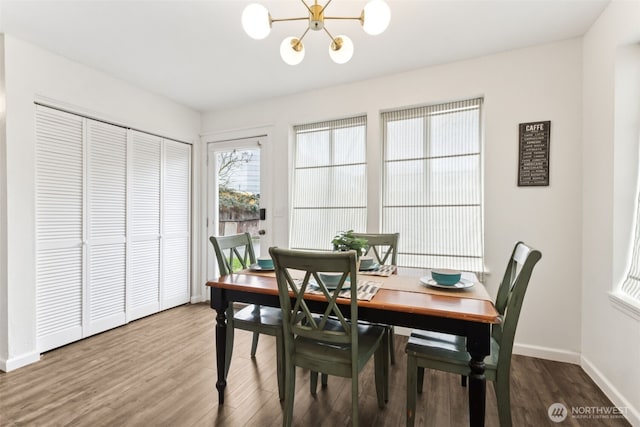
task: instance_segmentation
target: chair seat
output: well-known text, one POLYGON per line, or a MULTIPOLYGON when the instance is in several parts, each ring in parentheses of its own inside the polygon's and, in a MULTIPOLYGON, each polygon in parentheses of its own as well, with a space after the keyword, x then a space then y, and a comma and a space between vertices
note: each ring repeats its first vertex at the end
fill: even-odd
MULTIPOLYGON (((451 371, 457 373, 464 375, 470 374, 469 366, 470 356, 466 349, 466 341, 464 337, 449 334, 434 332, 419 330, 421 331, 413 331, 406 347, 406 354, 418 358, 418 366, 430 367, 420 360, 438 362, 449 365, 453 365, 451 371)), ((499 351, 499 344, 491 337, 491 352, 484 360, 486 372, 495 371, 497 366, 499 351)))
POLYGON ((273 328, 282 329, 282 314, 280 308, 261 306, 251 304, 234 313, 233 322, 234 320, 234 327, 252 331, 258 328, 263 327, 268 329, 273 328))
MULTIPOLYGON (((346 344, 338 344, 328 342, 324 343, 317 340, 299 336, 295 338, 296 360, 297 365, 313 370, 318 362, 324 367, 328 363, 334 365, 335 370, 332 372, 327 372, 325 368, 322 372, 335 375, 341 375, 340 371, 344 370, 346 374, 350 374, 351 356, 350 345, 346 344)), ((386 333, 384 327, 368 324, 358 324, 358 370, 361 370, 369 359, 374 353, 386 333)), ((329 321, 325 330, 339 330, 339 321, 333 322, 329 321)))

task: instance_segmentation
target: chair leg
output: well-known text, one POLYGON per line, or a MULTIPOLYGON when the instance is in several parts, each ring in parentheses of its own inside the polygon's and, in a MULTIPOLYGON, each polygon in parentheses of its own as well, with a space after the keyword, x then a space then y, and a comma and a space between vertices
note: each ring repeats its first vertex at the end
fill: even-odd
POLYGON ((510 382, 508 374, 505 378, 498 376, 494 384, 498 409, 499 423, 501 427, 511 427, 512 425, 510 398, 510 382))
POLYGON ((388 380, 385 376, 385 365, 387 362, 388 346, 380 345, 376 351, 374 358, 374 363, 375 383, 377 399, 379 408, 383 408, 387 400, 386 391, 388 380))
POLYGON ((384 400, 386 404, 389 399, 389 373, 390 369, 389 364, 390 355, 388 351, 390 344, 389 345, 390 335, 386 333, 383 336, 383 341, 380 346, 385 349, 383 356, 383 361, 384 395, 384 400))
POLYGON ((257 349, 259 337, 260 334, 258 332, 254 332, 253 335, 252 345, 251 350, 251 357, 254 358, 255 358, 255 356, 257 349))
POLYGON ((357 367, 353 367, 352 370, 351 383, 352 387, 352 422, 351 422, 353 426, 359 426, 358 403, 358 381, 359 383, 357 367))
POLYGON ((289 361, 285 361, 286 370, 285 375, 285 380, 286 384, 285 389, 285 401, 283 415, 283 427, 291 427, 293 418, 293 410, 295 391, 295 367, 290 359, 289 361))
POLYGON ((395 366, 395 335, 394 328, 395 327, 392 326, 388 327, 389 335, 389 343, 390 363, 395 366))
POLYGON ((417 385, 417 392, 422 394, 423 390, 424 376, 425 368, 421 367, 418 367, 417 370, 417 381, 416 379, 417 385))
POLYGON ((466 387, 467 385, 467 377, 464 375, 462 375, 461 378, 461 385, 462 387, 466 387))
POLYGON ((282 336, 282 332, 276 334, 276 351, 277 377, 279 398, 282 402, 285 398, 285 378, 284 355, 284 337, 282 336))
POLYGON ((226 314, 227 320, 226 344, 225 359, 225 369, 224 376, 226 380, 228 373, 230 366, 233 349, 234 337, 234 333, 233 316, 234 314, 233 307, 230 306, 227 310, 226 314))
POLYGON ((317 371, 311 371, 310 374, 310 394, 314 397, 318 396, 317 395, 317 391, 318 373, 317 371))
POLYGON ((407 354, 407 372, 406 419, 406 427, 413 427, 415 423, 415 414, 417 393, 419 369, 424 373, 424 368, 417 368, 417 361, 415 357, 407 354))
POLYGON ((322 388, 326 388, 328 384, 328 374, 324 373, 322 373, 321 376, 321 384, 322 388))

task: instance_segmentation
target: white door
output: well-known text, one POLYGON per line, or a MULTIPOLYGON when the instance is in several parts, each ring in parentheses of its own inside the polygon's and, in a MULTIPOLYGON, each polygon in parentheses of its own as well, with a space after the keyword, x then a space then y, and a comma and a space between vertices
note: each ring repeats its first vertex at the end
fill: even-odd
POLYGON ((126 159, 127 133, 126 129, 42 106, 36 106, 37 194, 36 200, 37 248, 36 270, 38 334, 38 350, 45 351, 125 323, 125 229, 126 207, 126 159))
POLYGON ((191 162, 191 146, 187 144, 164 139, 162 202, 162 255, 161 259, 162 277, 160 291, 161 310, 190 302, 190 242, 191 162))
POLYGON ((83 279, 85 252, 83 229, 84 173, 84 118, 37 105, 36 110, 36 264, 37 346, 39 351, 45 351, 82 338, 83 334, 83 279))
MULTIPOLYGON (((207 149, 208 181, 207 179, 208 205, 207 236, 219 236, 249 232, 253 240, 256 256, 268 255, 268 248, 272 244, 271 227, 272 212, 270 206, 268 179, 269 173, 267 159, 268 140, 266 136, 261 136, 229 141, 209 142, 207 149)), ((212 245, 207 241, 207 280, 215 280, 218 276, 217 263, 212 245)))
POLYGON ((160 224, 161 190, 161 160, 162 138, 132 130, 131 146, 129 166, 130 170, 128 183, 129 187, 130 207, 128 239, 127 316, 129 321, 157 312, 160 308, 160 224))
POLYGON ((127 132, 125 128, 87 119, 86 206, 86 256, 87 262, 84 307, 84 336, 95 334, 125 323, 125 278, 126 210, 126 176, 127 132))
POLYGON ((136 131, 131 131, 129 196, 131 209, 129 229, 128 250, 129 260, 127 282, 127 320, 132 320, 188 302, 190 298, 190 237, 191 145, 136 131))

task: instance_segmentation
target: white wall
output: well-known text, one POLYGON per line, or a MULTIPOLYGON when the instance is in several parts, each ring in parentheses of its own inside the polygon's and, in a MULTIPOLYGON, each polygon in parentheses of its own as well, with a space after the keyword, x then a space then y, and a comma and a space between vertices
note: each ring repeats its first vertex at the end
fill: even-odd
POLYGON ((4 35, 0 34, 0 360, 6 360, 8 356, 6 346, 1 343, 7 343, 7 327, 2 325, 8 325, 7 310, 6 253, 6 183, 6 112, 4 52, 4 35))
POLYGON ((6 117, 7 255, 7 277, 0 294, 7 294, 7 300, 1 300, 7 313, 7 320, 0 319, 0 339, 5 332, 7 337, 0 342, 0 369, 10 370, 39 359, 36 346, 35 267, 35 113, 34 100, 50 100, 59 106, 120 124, 188 142, 198 141, 198 132, 200 128, 200 114, 161 97, 136 88, 102 73, 48 52, 6 34, 4 40, 4 58, 7 113, 6 117))
POLYGON ((640 140, 640 52, 640 2, 613 1, 584 37, 584 98, 583 121, 584 142, 583 155, 583 195, 582 342, 582 365, 616 405, 628 408, 628 418, 633 425, 640 425, 640 315, 619 310, 609 295, 621 282, 628 269, 633 232, 633 212, 638 190, 638 144, 640 140))
MULTIPOLYGON (((543 256, 533 275, 518 330, 516 352, 578 363, 580 348, 581 253, 581 154, 582 64, 581 39, 574 40, 524 49, 452 64, 280 98, 227 111, 214 111, 203 115, 203 131, 212 133, 268 125, 272 131, 274 172, 273 185, 277 190, 274 201, 275 211, 289 212, 288 194, 289 168, 284 162, 290 151, 291 125, 367 113, 368 117, 369 204, 376 204, 380 173, 380 110, 485 96, 485 244, 486 264, 491 273, 488 279, 489 291, 495 294, 513 245, 518 240, 523 240, 542 251, 543 256), (550 187, 517 188, 518 142, 518 123, 551 119, 550 187)), ((284 216, 274 220, 274 245, 288 245, 288 216, 284 216)), ((369 230, 375 230, 379 219, 375 211, 369 218, 369 230)))

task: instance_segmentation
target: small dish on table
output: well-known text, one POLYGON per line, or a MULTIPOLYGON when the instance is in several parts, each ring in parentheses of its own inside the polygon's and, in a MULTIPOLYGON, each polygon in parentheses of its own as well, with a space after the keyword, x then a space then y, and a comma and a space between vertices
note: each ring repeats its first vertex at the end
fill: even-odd
POLYGON ((263 271, 267 272, 274 271, 275 269, 273 265, 270 267, 263 267, 261 266, 257 263, 249 265, 249 270, 252 271, 263 271))

